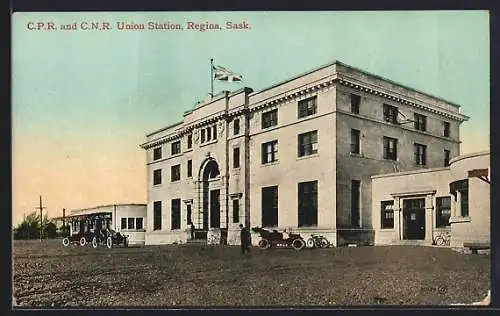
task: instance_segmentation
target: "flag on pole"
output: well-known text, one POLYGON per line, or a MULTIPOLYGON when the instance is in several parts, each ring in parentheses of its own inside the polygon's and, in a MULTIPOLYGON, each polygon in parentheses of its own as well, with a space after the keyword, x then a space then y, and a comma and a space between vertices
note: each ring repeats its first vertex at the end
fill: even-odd
POLYGON ((219 66, 212 65, 213 75, 213 79, 223 81, 233 82, 234 81, 242 81, 242 76, 233 72, 233 71, 227 69, 223 67, 219 66))

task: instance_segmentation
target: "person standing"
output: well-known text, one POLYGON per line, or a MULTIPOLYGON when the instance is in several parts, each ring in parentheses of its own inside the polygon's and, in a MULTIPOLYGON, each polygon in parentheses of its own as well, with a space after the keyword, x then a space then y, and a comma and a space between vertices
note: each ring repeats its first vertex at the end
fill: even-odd
POLYGON ((248 229, 249 228, 244 227, 243 224, 240 224, 239 226, 240 230, 240 234, 241 250, 242 254, 245 254, 245 252, 250 252, 251 242, 251 235, 248 229))

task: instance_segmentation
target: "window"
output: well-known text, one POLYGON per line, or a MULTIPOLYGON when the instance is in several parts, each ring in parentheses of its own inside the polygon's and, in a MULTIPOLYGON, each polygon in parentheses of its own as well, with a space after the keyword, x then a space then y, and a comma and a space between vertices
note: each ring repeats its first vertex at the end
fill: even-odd
POLYGON ((205 140, 210 141, 211 139, 211 134, 212 130, 211 127, 207 127, 209 128, 206 128, 206 131, 207 139, 205 140))
POLYGON ((317 181, 312 181, 310 182, 304 182, 298 184, 298 227, 311 226, 316 226, 318 217, 317 210, 317 181))
POLYGON ((272 186, 268 187, 262 187, 262 198, 261 202, 262 218, 262 227, 274 227, 278 226, 278 186, 272 186))
POLYGON ((384 103, 383 108, 384 121, 395 124, 397 123, 397 120, 398 108, 390 105, 385 104, 384 103))
POLYGON ((171 143, 171 154, 174 155, 181 153, 181 143, 180 141, 176 141, 176 142, 171 143))
POLYGON ((262 164, 264 164, 277 161, 278 159, 278 142, 279 141, 275 140, 270 142, 264 143, 262 145, 262 164))
POLYGON ((360 152, 360 131, 355 129, 351 129, 351 137, 350 152, 352 153, 359 154, 360 152))
POLYGON ((351 226, 355 227, 359 227, 361 226, 360 219, 360 180, 352 180, 351 183, 351 226))
POLYGON ((143 228, 143 218, 136 218, 135 221, 135 228, 138 230, 142 230, 143 228))
POLYGON ((161 220, 162 222, 162 212, 161 201, 155 201, 153 204, 153 226, 153 230, 161 230, 162 225, 161 220))
POLYGON ((181 203, 181 199, 172 199, 171 202, 171 230, 180 229, 181 219, 180 209, 181 203))
POLYGON ((192 177, 192 160, 188 160, 187 163, 187 176, 188 178, 192 177))
POLYGON ((388 137, 383 137, 384 153, 383 151, 384 157, 383 155, 384 159, 395 160, 397 160, 397 139, 392 138, 388 137))
POLYGON ((132 218, 128 218, 128 229, 131 230, 135 229, 135 218, 131 217, 132 218))
POLYGON ((301 118, 309 116, 316 114, 317 110, 317 106, 316 102, 317 98, 315 95, 314 97, 299 101, 298 104, 298 118, 301 118))
POLYGON ((162 148, 160 147, 156 148, 154 148, 153 153, 153 160, 157 160, 162 158, 162 148))
POLYGON ((315 154, 318 152, 317 145, 317 131, 314 131, 305 133, 298 135, 298 156, 301 157, 310 155, 315 154))
POLYGON ((238 147, 234 148, 233 149, 233 168, 239 168, 240 166, 240 148, 238 147))
POLYGON ((443 122, 443 136, 446 137, 450 137, 450 123, 448 122, 443 122))
POLYGON ((232 201, 233 219, 233 223, 238 223, 239 221, 240 212, 239 209, 239 200, 237 199, 233 199, 232 201))
POLYGON ((415 142, 414 147, 415 163, 420 166, 425 166, 426 164, 426 149, 427 147, 428 146, 416 143, 415 142))
POLYGON ((239 119, 235 119, 233 123, 234 130, 232 131, 234 131, 234 135, 238 135, 240 131, 240 121, 239 119))
POLYGON ((213 138, 214 140, 217 139, 217 125, 213 125, 212 127, 213 131, 213 138))
POLYGON ((173 165, 175 166, 171 166, 171 182, 177 181, 180 180, 180 165, 173 165))
POLYGON ((190 149, 192 148, 192 134, 188 134, 187 139, 187 148, 190 149))
POLYGON ((153 171, 153 183, 154 185, 158 185, 162 183, 162 171, 161 169, 157 169, 153 171))
POLYGON ((444 167, 449 166, 450 156, 450 150, 444 150, 444 167))
POLYGON ((415 129, 423 131, 426 131, 426 116, 419 114, 415 113, 414 116, 414 125, 415 129))
POLYGON ((465 190, 459 190, 459 191, 461 195, 461 206, 460 204, 461 210, 461 216, 463 217, 467 217, 469 216, 469 212, 468 193, 468 189, 463 189, 465 190))
POLYGON ((127 218, 121 218, 121 229, 127 229, 127 218))
POLYGON ((381 228, 385 229, 394 228, 394 202, 395 201, 392 200, 388 201, 382 201, 381 204, 381 228))
POLYGON ((278 122, 277 112, 277 108, 273 110, 269 111, 262 114, 262 127, 263 129, 268 128, 274 126, 276 126, 278 122))
POLYGON ((359 95, 354 94, 350 94, 351 108, 351 113, 358 114, 359 114, 359 109, 361 98, 359 95))
POLYGON ((201 129, 201 143, 204 143, 205 141, 205 129, 201 129))
POLYGON ((437 228, 450 226, 449 221, 451 214, 451 198, 449 197, 437 197, 436 200, 436 226, 437 228))
POLYGON ((190 225, 192 224, 192 206, 191 204, 187 204, 187 224, 190 225))

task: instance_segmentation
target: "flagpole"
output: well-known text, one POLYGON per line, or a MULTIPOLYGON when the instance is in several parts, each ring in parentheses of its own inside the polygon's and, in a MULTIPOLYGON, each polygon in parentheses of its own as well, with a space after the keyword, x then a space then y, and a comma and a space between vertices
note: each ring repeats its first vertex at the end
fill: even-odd
POLYGON ((214 95, 213 92, 213 83, 214 79, 213 72, 213 59, 210 60, 211 64, 210 70, 211 82, 211 97, 212 99, 214 95))

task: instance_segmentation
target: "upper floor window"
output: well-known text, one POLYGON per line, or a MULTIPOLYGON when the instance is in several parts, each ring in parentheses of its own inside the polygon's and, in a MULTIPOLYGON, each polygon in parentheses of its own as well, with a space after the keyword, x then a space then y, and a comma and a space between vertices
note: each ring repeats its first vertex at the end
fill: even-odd
POLYGON ((415 129, 423 131, 426 131, 426 119, 427 117, 423 115, 415 113, 414 116, 414 125, 415 129))
POLYGON ((351 139, 350 152, 352 153, 359 154, 360 152, 360 131, 355 129, 351 129, 351 139))
POLYGON ((415 162, 417 165, 424 166, 426 165, 426 149, 427 147, 428 146, 416 143, 415 142, 414 147, 415 162))
POLYGON ((161 159, 162 157, 162 148, 160 147, 156 147, 158 148, 154 148, 153 153, 153 159, 156 160, 161 159))
POLYGON ((187 163, 187 176, 188 178, 192 177, 192 160, 188 160, 187 163))
POLYGON ((448 122, 443 122, 443 136, 446 137, 450 137, 450 123, 448 122))
POLYGON ((204 143, 206 140, 205 129, 201 129, 200 134, 201 132, 201 143, 204 143))
POLYGON ((385 105, 384 103, 383 108, 384 121, 395 124, 397 123, 398 108, 397 107, 386 104, 385 105))
POLYGON ((299 134, 298 137, 298 156, 301 157, 310 155, 315 154, 318 152, 317 143, 317 131, 306 132, 308 133, 299 134))
POLYGON ((274 126, 276 126, 278 122, 278 118, 277 113, 278 111, 279 110, 275 109, 264 113, 262 113, 262 128, 268 128, 274 126))
POLYGON ((443 227, 450 226, 449 221, 449 220, 451 216, 451 199, 448 195, 448 197, 437 197, 436 200, 436 227, 443 227))
POLYGON ((235 147, 234 149, 233 147, 233 168, 239 168, 240 166, 240 149, 239 147, 235 147))
POLYGON ((171 154, 173 155, 181 153, 181 143, 180 141, 176 141, 176 142, 171 143, 171 154))
POLYGON ((217 125, 213 125, 212 127, 213 131, 213 138, 214 140, 217 139, 217 125))
POLYGON ((444 150, 444 165, 445 167, 449 166, 450 158, 450 150, 444 150))
POLYGON ((304 100, 298 101, 298 118, 302 118, 304 117, 313 115, 317 113, 317 101, 316 103, 317 97, 315 96, 304 100))
POLYGON ((262 144, 262 164, 264 164, 277 161, 278 159, 278 142, 279 141, 275 140, 274 141, 268 142, 262 144))
POLYGON ((188 149, 192 148, 192 134, 188 134, 187 139, 187 147, 188 149))
POLYGON ((207 139, 205 140, 210 141, 212 138, 212 131, 211 127, 207 127, 209 128, 206 128, 206 137, 207 139))
POLYGON ((392 138, 383 136, 383 141, 384 149, 383 155, 384 159, 397 160, 397 139, 392 138))
POLYGON ((175 166, 171 166, 171 182, 177 181, 180 180, 180 165, 173 165, 175 166))
POLYGON ((240 121, 239 119, 235 119, 233 123, 233 128, 234 126, 233 132, 234 130, 234 135, 238 135, 240 131, 240 121))
POLYGON ((359 95, 354 94, 350 94, 351 108, 351 113, 358 114, 359 114, 359 110, 361 98, 359 95))
POLYGON ((157 169, 153 171, 153 185, 158 185, 162 183, 162 171, 161 169, 157 169))

